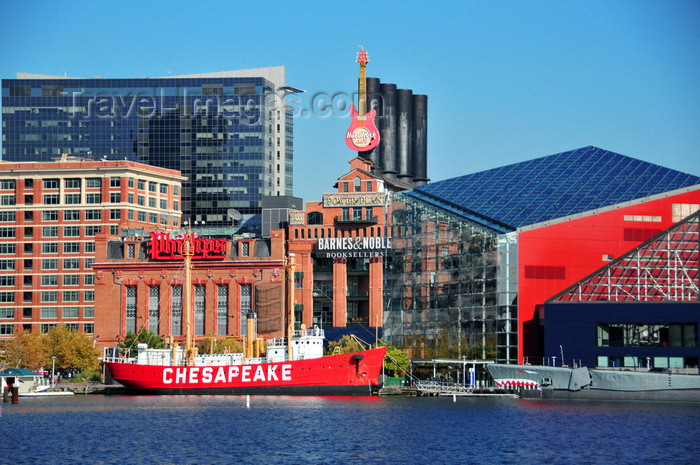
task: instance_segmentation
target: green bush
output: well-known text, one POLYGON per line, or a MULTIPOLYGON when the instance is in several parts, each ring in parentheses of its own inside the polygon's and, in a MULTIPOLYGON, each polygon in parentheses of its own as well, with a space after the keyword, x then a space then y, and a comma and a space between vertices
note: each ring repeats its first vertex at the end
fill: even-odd
POLYGON ((77 374, 73 380, 75 382, 92 382, 90 381, 99 382, 103 381, 102 380, 100 371, 86 370, 77 374))

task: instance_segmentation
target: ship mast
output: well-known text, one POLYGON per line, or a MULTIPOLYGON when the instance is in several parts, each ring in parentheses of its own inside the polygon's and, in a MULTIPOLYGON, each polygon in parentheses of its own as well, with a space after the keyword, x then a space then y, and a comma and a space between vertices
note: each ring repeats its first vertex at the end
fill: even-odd
POLYGON ((196 355, 196 349, 193 345, 192 322, 191 293, 191 281, 192 259, 193 254, 192 247, 192 239, 191 232, 185 232, 182 254, 184 258, 185 279, 183 293, 183 315, 185 319, 185 334, 186 338, 185 349, 185 361, 187 366, 194 366, 194 359, 196 355))
POLYGON ((292 361, 292 340, 294 333, 295 322, 294 305, 294 289, 295 285, 294 272, 294 261, 295 253, 289 253, 286 259, 287 272, 288 276, 289 310, 289 324, 287 334, 287 359, 292 361))

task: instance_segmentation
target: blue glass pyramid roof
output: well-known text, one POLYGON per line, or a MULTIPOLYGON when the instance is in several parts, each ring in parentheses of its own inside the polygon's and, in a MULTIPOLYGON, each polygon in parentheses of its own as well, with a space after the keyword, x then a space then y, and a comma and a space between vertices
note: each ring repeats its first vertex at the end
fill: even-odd
POLYGON ((598 148, 590 146, 574 150, 458 177, 426 184, 403 194, 455 211, 467 217, 471 217, 491 226, 498 225, 497 229, 508 230, 580 213, 674 190, 700 184, 700 177, 677 171, 598 148))

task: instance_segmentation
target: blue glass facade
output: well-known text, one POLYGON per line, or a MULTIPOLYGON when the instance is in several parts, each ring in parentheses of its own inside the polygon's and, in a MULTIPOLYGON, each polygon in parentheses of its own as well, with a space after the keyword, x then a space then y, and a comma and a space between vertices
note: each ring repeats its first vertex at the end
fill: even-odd
POLYGON ((49 161, 64 154, 95 159, 125 159, 181 171, 189 180, 183 183, 182 206, 184 217, 214 226, 226 226, 232 224, 226 213, 232 207, 243 213, 259 213, 263 195, 292 195, 292 119, 284 107, 277 107, 276 88, 285 82, 273 82, 263 77, 224 77, 216 76, 125 79, 77 79, 73 78, 11 79, 2 81, 2 122, 3 130, 2 159, 8 161, 49 161))

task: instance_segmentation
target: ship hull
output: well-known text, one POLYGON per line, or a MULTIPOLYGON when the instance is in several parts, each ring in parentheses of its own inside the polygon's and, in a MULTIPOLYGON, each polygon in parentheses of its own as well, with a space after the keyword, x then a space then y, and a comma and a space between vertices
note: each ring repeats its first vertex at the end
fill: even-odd
POLYGON ((360 352, 327 356, 320 358, 285 362, 216 366, 169 366, 106 362, 104 363, 112 378, 126 387, 131 393, 142 394, 173 395, 198 394, 235 395, 369 395, 379 387, 379 377, 386 349, 384 347, 360 352))
POLYGON ((700 401, 700 376, 691 374, 679 374, 612 370, 545 366, 492 364, 487 367, 492 376, 497 387, 520 392, 522 397, 536 397, 561 399, 600 400, 653 400, 676 401, 700 401))

